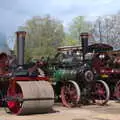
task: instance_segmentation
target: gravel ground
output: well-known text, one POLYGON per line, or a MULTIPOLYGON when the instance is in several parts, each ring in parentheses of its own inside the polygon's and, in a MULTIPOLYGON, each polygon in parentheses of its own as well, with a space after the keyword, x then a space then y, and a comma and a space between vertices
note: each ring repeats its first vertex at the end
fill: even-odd
POLYGON ((118 103, 114 101, 110 101, 107 105, 103 106, 91 105, 82 106, 75 108, 69 108, 61 107, 63 106, 59 104, 55 104, 53 108, 53 112, 46 114, 37 114, 21 116, 18 116, 10 114, 6 114, 3 107, 2 109, 1 107, 0 112, 0 120, 120 120, 120 103, 118 103))

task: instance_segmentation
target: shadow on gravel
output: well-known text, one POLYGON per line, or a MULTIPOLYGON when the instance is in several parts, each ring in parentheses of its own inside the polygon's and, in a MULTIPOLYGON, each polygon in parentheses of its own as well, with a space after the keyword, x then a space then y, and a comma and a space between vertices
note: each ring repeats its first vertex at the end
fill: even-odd
POLYGON ((96 112, 110 114, 119 114, 120 112, 120 107, 108 105, 102 106, 91 105, 93 106, 83 106, 82 109, 85 109, 96 112))
POLYGON ((71 120, 87 120, 89 119, 80 118, 76 119, 78 118, 74 119, 71 120))
MULTIPOLYGON (((29 114, 22 114, 17 116, 34 116, 34 115, 49 115, 49 114, 57 113, 61 111, 55 110, 54 109, 51 109, 48 112, 40 113, 38 112, 38 113, 29 113, 29 114)), ((7 114, 11 114, 12 115, 12 113, 9 111, 8 108, 5 108, 5 111, 7 114)), ((14 114, 13 115, 14 115, 14 114)))
MULTIPOLYGON (((94 119, 92 120, 111 120, 109 119, 98 118, 96 118, 94 119)), ((90 119, 79 118, 81 119, 77 118, 79 119, 71 119, 74 120, 88 120, 90 119)))

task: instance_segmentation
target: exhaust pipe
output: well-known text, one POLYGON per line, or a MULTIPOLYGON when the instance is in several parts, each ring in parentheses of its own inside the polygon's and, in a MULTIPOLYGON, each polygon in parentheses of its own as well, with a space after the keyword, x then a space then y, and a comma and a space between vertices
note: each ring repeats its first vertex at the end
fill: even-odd
POLYGON ((16 32, 17 40, 17 62, 18 66, 23 66, 24 64, 24 54, 25 44, 25 40, 26 32, 24 31, 18 31, 16 32))
POLYGON ((89 34, 86 32, 80 34, 81 39, 81 43, 83 55, 83 62, 85 59, 85 55, 88 51, 88 40, 89 34))

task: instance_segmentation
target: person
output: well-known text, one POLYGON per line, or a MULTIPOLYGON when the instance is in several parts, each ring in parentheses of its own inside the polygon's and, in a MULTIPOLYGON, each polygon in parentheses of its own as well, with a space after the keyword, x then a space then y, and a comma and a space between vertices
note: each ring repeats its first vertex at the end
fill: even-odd
POLYGON ((98 74, 100 72, 100 68, 103 67, 104 67, 104 61, 103 63, 104 55, 100 53, 96 53, 93 58, 92 60, 92 64, 93 70, 97 72, 98 74))
POLYGON ((113 63, 115 67, 120 67, 120 56, 115 55, 113 63))
POLYGON ((8 71, 6 68, 8 68, 8 63, 9 65, 8 61, 8 57, 5 53, 1 53, 0 56, 0 75, 6 74, 8 71))

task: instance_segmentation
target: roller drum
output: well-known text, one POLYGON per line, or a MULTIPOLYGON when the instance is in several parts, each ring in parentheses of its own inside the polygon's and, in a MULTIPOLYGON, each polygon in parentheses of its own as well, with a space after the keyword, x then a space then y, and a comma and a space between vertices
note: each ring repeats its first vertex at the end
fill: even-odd
POLYGON ((17 84, 21 89, 22 93, 22 97, 23 101, 20 105, 19 109, 18 110, 14 112, 15 111, 11 111, 19 115, 27 114, 42 113, 50 112, 52 109, 52 107, 54 103, 54 92, 52 87, 49 82, 45 81, 18 81, 17 84))

